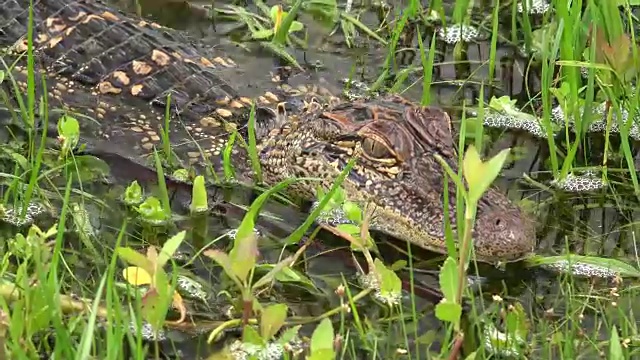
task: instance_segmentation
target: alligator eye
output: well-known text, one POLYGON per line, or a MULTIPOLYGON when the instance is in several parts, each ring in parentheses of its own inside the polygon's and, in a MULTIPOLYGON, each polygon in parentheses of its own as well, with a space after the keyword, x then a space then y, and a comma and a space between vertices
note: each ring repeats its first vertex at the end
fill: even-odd
POLYGON ((389 149, 386 145, 374 139, 370 138, 365 138, 362 142, 362 148, 364 155, 374 160, 395 161, 396 160, 394 155, 389 149))

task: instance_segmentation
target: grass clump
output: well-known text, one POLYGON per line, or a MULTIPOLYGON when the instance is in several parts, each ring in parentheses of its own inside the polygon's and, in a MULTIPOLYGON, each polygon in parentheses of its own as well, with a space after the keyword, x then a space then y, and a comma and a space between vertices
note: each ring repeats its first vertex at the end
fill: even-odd
MULTIPOLYGON (((8 66, 0 78, 5 88, 14 90, 25 139, 3 146, 3 220, 12 223, 3 230, 0 336, 5 357, 29 359, 43 355, 67 358, 154 358, 192 348, 195 342, 222 343, 225 356, 333 358, 455 358, 591 357, 626 358, 636 355, 635 301, 638 258, 633 251, 612 251, 611 247, 634 249, 638 186, 634 157, 638 68, 633 9, 628 3, 586 1, 570 2, 491 2, 489 9, 474 1, 459 1, 450 6, 436 0, 426 9, 416 0, 401 8, 384 3, 376 7, 377 26, 360 19, 373 10, 352 4, 296 1, 292 6, 256 4, 257 12, 227 4, 213 11, 242 25, 242 33, 301 69, 287 49, 307 44, 298 36, 312 22, 303 16, 319 16, 334 28, 331 38, 342 36, 346 47, 357 51, 360 36, 368 38, 382 60, 365 97, 385 91, 410 94, 416 83, 421 103, 445 105, 457 111, 461 173, 445 172, 456 184, 458 218, 461 239, 448 238, 449 251, 435 279, 444 299, 426 304, 416 295, 422 270, 415 249, 407 247, 408 260, 388 261, 368 230, 369 210, 345 201, 339 178, 331 189, 318 193, 318 203, 304 223, 281 238, 276 251, 267 252, 259 226, 271 197, 297 180, 291 179, 268 189, 249 206, 233 236, 210 226, 206 214, 217 203, 202 178, 196 176, 186 198, 190 203, 185 215, 175 210, 175 197, 163 165, 172 163, 168 110, 162 148, 154 157, 156 186, 134 182, 118 190, 123 203, 91 195, 89 189, 99 188, 81 156, 72 151, 82 143, 77 118, 64 117, 57 123, 58 151, 46 143, 49 113, 46 93, 36 100, 37 75, 31 28, 28 34, 27 89, 19 89, 8 66), (517 281, 492 281, 479 292, 474 290, 475 280, 490 272, 474 262, 471 231, 480 195, 518 156, 515 149, 489 152, 495 140, 493 126, 534 133, 537 148, 544 148, 545 158, 527 179, 535 194, 542 222, 551 218, 551 246, 540 245, 539 254, 523 262, 528 271, 513 271, 517 281), (311 273, 315 256, 307 254, 319 234, 320 226, 307 233, 329 211, 339 211, 349 221, 337 226, 322 226, 349 242, 349 250, 367 266, 356 275, 322 276, 311 273), (523 62, 528 72, 537 72, 538 87, 522 82, 525 100, 505 90, 495 81, 504 48, 533 53, 523 62), (600 239, 583 230, 594 210, 606 208, 622 219, 600 239), (302 314, 297 305, 306 298, 316 305, 316 314, 302 314), (447 86, 455 88, 450 103, 436 92, 447 86), (452 65, 455 79, 445 79, 441 69, 452 65), (264 252, 278 254, 262 264, 257 254, 264 252), (44 214, 35 204, 52 212, 44 222, 35 220, 44 214), (596 169, 587 183, 580 171, 596 169), (434 331, 420 331, 428 317, 434 331), (404 56, 413 52, 418 60, 405 62, 404 56), (473 59, 476 44, 484 57, 473 59), (172 331, 190 334, 181 341, 172 331), (451 29, 460 30, 451 41, 451 29), (473 97, 463 95, 473 87, 473 97), (227 342, 229 332, 238 336, 227 342), (464 34, 472 26, 472 37, 464 34)), ((255 172, 260 173, 255 141, 255 107, 250 115, 248 143, 255 172)), ((224 178, 234 178, 231 145, 244 140, 236 132, 225 151, 224 178)), ((175 174, 188 179, 183 168, 175 174)))

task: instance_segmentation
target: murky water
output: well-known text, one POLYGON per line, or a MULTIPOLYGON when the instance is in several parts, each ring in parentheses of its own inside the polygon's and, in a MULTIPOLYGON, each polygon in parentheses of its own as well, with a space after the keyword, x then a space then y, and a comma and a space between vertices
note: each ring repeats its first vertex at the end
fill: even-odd
MULTIPOLYGON (((497 183, 516 200, 524 198, 536 204, 545 204, 539 211, 540 231, 540 251, 551 254, 562 250, 566 235, 571 242, 571 250, 578 253, 597 253, 614 257, 634 255, 634 243, 629 232, 619 231, 620 224, 629 222, 636 214, 633 210, 623 214, 614 207, 593 209, 586 205, 598 202, 567 195, 558 196, 526 186, 522 179, 523 173, 531 174, 547 168, 547 151, 544 143, 525 134, 501 134, 494 130, 486 153, 493 154, 506 147, 520 149, 521 157, 511 164, 497 183)), ((274 69, 274 57, 254 44, 235 45, 225 34, 232 26, 226 23, 212 23, 205 12, 186 6, 184 2, 143 0, 139 10, 128 0, 112 0, 116 5, 131 11, 138 11, 164 25, 186 30, 199 41, 219 48, 221 53, 232 58, 239 65, 238 69, 228 70, 220 75, 246 96, 256 96, 273 87, 270 70, 274 69)), ((370 38, 358 39, 359 48, 349 49, 340 40, 340 36, 328 37, 328 31, 317 25, 311 19, 302 17, 301 21, 309 26, 309 51, 292 51, 298 61, 323 65, 317 70, 304 73, 293 78, 293 83, 319 83, 336 90, 343 86, 341 80, 355 74, 355 79, 370 83, 382 72, 380 66, 386 58, 386 48, 370 38)), ((465 101, 467 107, 478 105, 479 83, 488 84, 489 43, 481 43, 468 48, 469 65, 465 68, 455 67, 450 47, 438 60, 432 91, 433 103, 451 110, 454 120, 460 119, 460 109, 465 101), (471 79, 472 84, 459 85, 457 79, 471 79)), ((493 292, 502 292, 505 284, 509 295, 518 297, 527 307, 539 312, 562 303, 562 299, 553 286, 557 281, 553 276, 541 271, 522 271, 522 264, 510 264, 505 272, 482 266, 480 274, 488 279, 483 292, 487 297, 493 292), (539 294, 551 294, 540 301, 539 294)), ((527 93, 538 93, 539 81, 534 77, 524 81, 527 64, 515 56, 514 48, 500 45, 498 51, 493 92, 486 92, 485 101, 492 95, 509 95, 512 99, 528 100, 527 93)), ((306 213, 289 206, 272 202, 265 211, 279 219, 265 220, 258 224, 260 230, 275 239, 285 237, 305 220, 306 213)), ((309 274, 320 283, 324 281, 329 292, 336 282, 329 279, 331 275, 339 275, 340 271, 353 272, 347 265, 349 257, 342 263, 332 254, 317 257, 308 263, 309 274)), ((224 208, 224 215, 211 220, 200 238, 203 243, 238 225, 244 213, 241 208, 224 208)), ((414 100, 421 98, 421 77, 411 75, 406 82, 404 95, 414 100)), ((426 314, 417 327, 421 329, 440 328, 431 311, 432 304, 426 301, 418 305, 426 314)), ((225 200, 238 204, 249 205, 255 194, 248 191, 220 193, 225 200)), ((418 252, 416 263, 421 270, 437 270, 437 254, 418 252)), ((299 313, 313 314, 335 304, 307 303, 301 299, 296 308, 299 313)), ((420 56, 405 56, 396 60, 399 68, 420 65, 420 56)), ((377 17, 372 11, 361 16, 361 21, 373 28, 377 27, 377 17)), ((186 202, 191 194, 185 189, 174 189, 177 203, 186 202)), ((437 278, 428 274, 418 274, 418 281, 428 285, 436 285, 437 278)), ((275 260, 280 246, 275 241, 272 245, 277 251, 262 253, 269 260, 275 260)), ((324 234, 323 239, 329 244, 342 244, 324 234)), ((118 222, 115 218, 112 223, 113 233, 117 233, 118 222)), ((200 269, 202 274, 208 274, 206 269, 200 269)), ((390 329, 391 337, 397 329, 390 329)), ((202 244, 192 244, 196 248, 202 244)))

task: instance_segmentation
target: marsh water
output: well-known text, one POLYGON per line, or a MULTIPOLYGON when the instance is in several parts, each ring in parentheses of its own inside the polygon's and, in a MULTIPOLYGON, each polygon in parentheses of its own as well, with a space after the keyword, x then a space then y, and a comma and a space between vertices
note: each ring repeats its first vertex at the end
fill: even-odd
MULTIPOLYGON (((532 186, 523 179, 524 173, 543 183, 551 179, 547 170, 548 152, 545 142, 524 133, 490 130, 491 140, 486 143, 486 155, 492 154, 510 146, 520 156, 506 168, 497 184, 516 201, 524 199, 535 209, 538 220, 538 250, 541 254, 552 255, 564 252, 566 246, 573 252, 634 259, 633 226, 620 229, 638 217, 635 210, 623 211, 611 205, 611 199, 556 193, 532 186)), ((506 95, 524 102, 529 100, 528 94, 538 94, 540 83, 536 77, 527 75, 528 60, 518 57, 516 47, 499 43, 494 79, 488 79, 490 45, 488 41, 469 45, 466 65, 453 60, 452 47, 433 49, 444 52, 438 55, 432 90, 432 103, 448 109, 454 121, 459 121, 463 104, 467 107, 477 106, 481 82, 487 86, 484 100, 488 101, 491 95, 506 95)), ((271 80, 276 63, 273 55, 255 43, 234 43, 233 23, 211 20, 206 11, 179 1, 140 0, 138 8, 126 0, 111 0, 114 4, 128 11, 137 11, 161 24, 186 31, 197 40, 220 49, 221 53, 232 58, 239 66, 220 75, 246 96, 256 96, 274 86, 271 80)), ((342 79, 351 78, 371 84, 383 70, 381 66, 387 57, 387 48, 361 32, 355 40, 356 46, 349 49, 340 33, 329 35, 330 30, 319 25, 310 17, 303 15, 300 19, 309 30, 307 50, 289 49, 301 64, 307 64, 305 72, 294 77, 293 82, 324 85, 339 92, 343 85, 342 79)), ((558 287, 558 276, 543 270, 524 270, 523 264, 507 264, 505 270, 482 266, 476 279, 482 284, 485 299, 498 292, 517 298, 536 316, 543 316, 549 308, 561 314, 565 299, 558 287)), ((261 230, 273 239, 274 253, 262 252, 265 257, 277 258, 280 248, 275 239, 285 237, 305 220, 307 213, 294 207, 272 202, 265 209, 277 218, 259 224, 261 230)), ((339 272, 354 272, 353 268, 347 265, 351 258, 334 257, 330 252, 309 261, 307 269, 315 281, 325 283, 327 300, 339 281, 339 272)), ((436 286, 440 255, 420 252, 416 261, 418 281, 425 285, 436 286)), ((244 213, 238 209, 211 220, 210 236, 216 236, 238 225, 244 213)), ((418 305, 424 316, 417 325, 421 333, 442 327, 430 310, 434 304, 426 298, 418 305)), ((308 303, 303 297, 295 306, 298 313, 317 314, 336 304, 332 300, 320 301, 321 294, 308 303)), ((421 70, 405 79, 402 95, 419 102, 422 89, 421 70)), ((396 58, 396 71, 421 64, 416 42, 412 41, 414 47, 396 58)), ((359 20, 374 29, 379 25, 376 10, 365 10, 359 20)), ((225 194, 229 202, 248 205, 253 194, 225 194)), ((382 337, 401 336, 398 329, 375 335, 382 337)), ((197 348, 190 341, 181 351, 190 353, 197 348)), ((324 234, 320 236, 334 246, 340 243, 324 234)), ((640 310, 635 304, 618 304, 633 310, 640 310)), ((426 48, 430 38, 429 34, 424 40, 426 48)), ((219 0, 215 5, 223 6, 219 0)))

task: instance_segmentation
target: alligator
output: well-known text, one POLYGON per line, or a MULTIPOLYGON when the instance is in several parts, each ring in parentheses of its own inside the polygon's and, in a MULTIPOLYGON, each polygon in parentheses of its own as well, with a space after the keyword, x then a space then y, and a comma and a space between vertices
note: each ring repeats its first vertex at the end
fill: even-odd
MULTIPOLYGON (((195 167, 206 162, 219 171, 230 132, 244 134, 253 99, 243 96, 219 76, 220 71, 237 65, 215 49, 202 46, 182 33, 119 11, 99 1, 79 0, 33 0, 33 47, 36 71, 45 78, 51 122, 58 119, 55 114, 74 114, 81 122, 81 133, 88 142, 106 143, 110 150, 132 158, 145 159, 161 145, 167 107, 170 119, 169 138, 175 155, 195 167)), ((433 155, 439 154, 455 172, 458 168, 450 116, 440 108, 419 105, 399 96, 387 95, 375 99, 337 102, 331 94, 310 86, 307 91, 279 86, 256 99, 256 125, 257 151, 264 185, 271 185, 291 177, 317 178, 321 181, 301 181, 286 189, 289 195, 313 202, 318 187, 328 189, 350 160, 355 157, 355 165, 343 183, 347 199, 363 205, 374 205, 370 228, 435 252, 446 254, 444 192, 446 174, 433 155)), ((490 188, 479 202, 473 234, 477 261, 492 263, 516 261, 533 252, 535 244, 534 221, 497 189, 490 188)), ((15 64, 9 72, 22 90, 26 89, 26 61, 29 0, 0 0, 0 46, 7 49, 4 62, 15 64)), ((242 141, 235 141, 231 157, 238 179, 251 182, 255 180, 248 152, 242 141)), ((455 236, 455 191, 450 191, 448 215, 455 236)), ((11 80, 2 84, 7 93, 14 94, 11 80)), ((449 190, 455 189, 455 183, 448 179, 449 190)))

